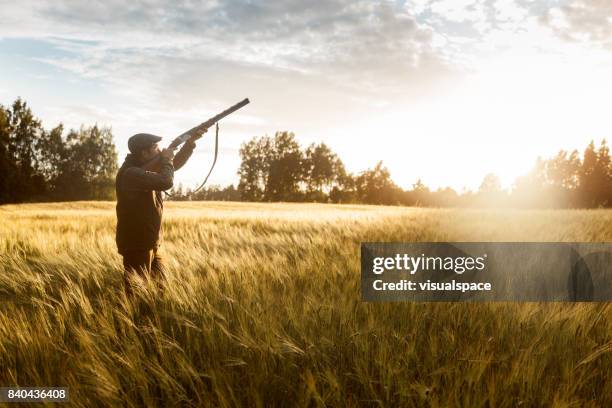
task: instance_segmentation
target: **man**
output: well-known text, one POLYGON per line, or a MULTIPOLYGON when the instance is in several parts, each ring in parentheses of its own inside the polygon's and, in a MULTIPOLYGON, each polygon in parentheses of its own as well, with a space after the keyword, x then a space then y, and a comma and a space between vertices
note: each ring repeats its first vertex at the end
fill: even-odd
POLYGON ((117 207, 116 205, 117 220, 116 241, 119 253, 123 256, 125 291, 129 297, 132 293, 131 281, 135 274, 144 278, 153 277, 160 287, 165 275, 161 258, 158 253, 161 235, 161 224, 163 208, 163 200, 162 191, 173 187, 174 171, 180 169, 187 161, 193 152, 196 140, 202 137, 202 133, 194 134, 175 156, 172 150, 165 149, 161 152, 158 143, 163 138, 150 134, 140 133, 133 136, 128 140, 129 153, 118 172, 116 180, 117 207), (159 154, 160 156, 159 168, 154 171, 147 171, 141 167, 159 154))

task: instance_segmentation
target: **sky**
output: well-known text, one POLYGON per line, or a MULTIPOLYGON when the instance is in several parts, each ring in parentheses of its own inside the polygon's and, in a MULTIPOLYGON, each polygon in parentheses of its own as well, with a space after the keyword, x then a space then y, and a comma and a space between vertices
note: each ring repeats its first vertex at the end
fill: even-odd
MULTIPOLYGON (((112 127, 121 163, 127 153, 127 138, 142 131, 163 136, 165 142, 248 96, 252 103, 220 123, 220 154, 209 184, 238 183, 239 145, 253 137, 291 130, 302 145, 324 142, 338 154, 349 172, 359 173, 382 160, 397 184, 407 189, 419 179, 432 188, 477 189, 486 173, 497 173, 504 187, 510 187, 516 177, 528 172, 538 156, 550 157, 560 150, 584 149, 589 142, 612 137, 612 69, 612 2, 605 0, 528 0, 286 1, 69 1, 0 1, 0 103, 6 106, 21 96, 48 129, 62 122, 67 129, 96 124, 112 127)), ((193 186, 201 181, 212 161, 213 138, 205 135, 189 163, 176 174, 175 183, 193 186)))

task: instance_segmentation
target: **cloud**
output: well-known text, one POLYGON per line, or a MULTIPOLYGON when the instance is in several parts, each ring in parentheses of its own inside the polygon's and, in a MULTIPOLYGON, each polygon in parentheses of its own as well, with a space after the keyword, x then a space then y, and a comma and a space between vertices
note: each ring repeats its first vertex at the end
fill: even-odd
POLYGON ((74 0, 51 2, 24 0, 6 4, 0 17, 0 38, 34 38, 46 42, 57 51, 32 58, 97 83, 108 93, 113 105, 111 116, 95 114, 86 117, 107 118, 132 129, 134 120, 162 122, 180 119, 180 127, 191 124, 179 112, 199 112, 199 118, 248 96, 257 102, 248 109, 259 121, 259 129, 303 129, 329 127, 338 122, 348 121, 353 115, 371 115, 407 100, 416 101, 462 76, 466 68, 479 63, 472 55, 495 51, 495 47, 512 43, 516 37, 506 29, 519 30, 527 10, 515 0, 412 0, 403 5, 392 1, 331 0, 314 5, 300 0, 279 2, 251 1, 166 2, 155 0, 125 3, 110 1, 83 2, 74 0))
MULTIPOLYGON (((169 2, 154 0, 137 2, 99 1, 85 3, 74 0, 47 2, 25 0, 5 5, 0 20, 0 38, 34 38, 46 42, 60 52, 34 56, 36 60, 100 84, 112 101, 112 123, 121 134, 134 131, 136 119, 142 123, 165 123, 163 131, 194 124, 178 112, 198 112, 198 118, 204 118, 248 95, 255 103, 248 109, 259 124, 250 128, 252 132, 270 132, 281 129, 307 131, 329 127, 358 115, 370 115, 406 98, 415 100, 458 75, 449 55, 443 51, 444 42, 425 21, 417 21, 413 7, 390 1, 333 0, 314 4, 298 0, 282 1, 169 2)), ((65 101, 66 108, 74 117, 73 101, 65 101)), ((230 131, 247 130, 233 121, 230 131)), ((84 117, 107 117, 97 114, 84 117)))
POLYGON ((495 20, 499 23, 519 23, 524 21, 529 15, 529 11, 527 7, 521 5, 515 0, 497 0, 493 5, 495 12, 495 20))
POLYGON ((586 42, 612 49, 612 3, 608 0, 577 0, 561 6, 550 9, 542 18, 542 21, 553 29, 558 36, 568 41, 577 42, 586 42))
POLYGON ((136 65, 151 69, 149 62, 155 59, 178 60, 213 60, 325 75, 338 75, 340 80, 351 79, 357 82, 366 82, 378 76, 392 74, 402 77, 422 65, 427 69, 436 62, 431 30, 418 24, 409 10, 386 1, 374 3, 367 1, 334 0, 313 5, 302 1, 268 2, 264 1, 188 2, 170 3, 153 0, 144 2, 91 2, 69 1, 46 3, 27 1, 6 6, 0 19, 0 37, 46 38, 64 49, 76 52, 75 58, 51 59, 47 61, 63 68, 75 70, 79 75, 104 79, 118 76, 136 65))
POLYGON ((483 50, 495 50, 506 47, 506 43, 498 44, 497 40, 503 37, 507 38, 521 33, 529 29, 529 19, 533 18, 535 6, 527 0, 411 0, 411 4, 417 15, 417 20, 425 20, 434 32, 434 39, 440 38, 444 39, 440 53, 455 67, 461 66, 471 69, 477 69, 478 58, 483 50))
POLYGON ((486 19, 484 4, 484 0, 440 0, 436 2, 431 2, 429 7, 432 12, 440 15, 450 21, 457 22, 478 22, 486 19))

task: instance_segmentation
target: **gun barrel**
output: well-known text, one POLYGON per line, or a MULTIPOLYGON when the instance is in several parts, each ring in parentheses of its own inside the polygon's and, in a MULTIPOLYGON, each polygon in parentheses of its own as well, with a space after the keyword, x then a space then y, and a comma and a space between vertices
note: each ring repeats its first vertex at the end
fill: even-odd
POLYGON ((204 122, 175 138, 167 148, 175 149, 190 138, 192 133, 200 130, 209 128, 222 119, 241 108, 250 103, 249 99, 245 97, 245 99, 239 102, 204 122))
POLYGON ((225 117, 241 108, 250 103, 249 99, 245 97, 245 99, 232 106, 224 111, 205 122, 203 123, 213 122, 209 125, 213 126, 212 125, 225 117))

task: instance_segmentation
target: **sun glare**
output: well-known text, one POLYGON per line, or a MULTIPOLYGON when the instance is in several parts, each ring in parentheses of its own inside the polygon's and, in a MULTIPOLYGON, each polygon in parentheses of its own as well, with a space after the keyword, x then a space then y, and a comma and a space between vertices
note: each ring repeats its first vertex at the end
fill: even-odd
POLYGON ((478 71, 465 75, 461 81, 430 98, 406 105, 385 114, 357 121, 341 133, 359 136, 360 140, 376 140, 375 144, 356 147, 353 136, 344 138, 356 164, 366 162, 374 164, 377 157, 385 158, 384 163, 400 186, 408 187, 418 179, 433 188, 450 186, 459 191, 464 188, 477 189, 485 174, 494 173, 500 178, 502 187, 509 188, 517 177, 527 173, 533 166, 537 157, 550 157, 560 150, 583 149, 592 138, 598 143, 604 137, 612 138, 612 124, 606 111, 611 104, 612 82, 602 65, 586 56, 573 58, 518 54, 481 62, 478 71))

